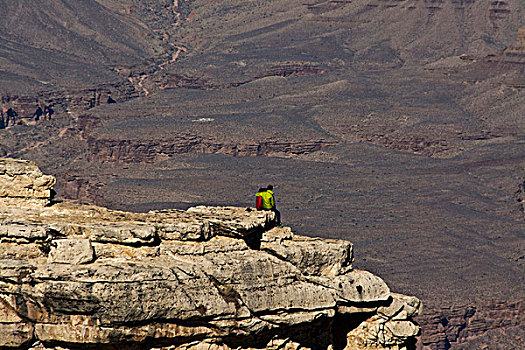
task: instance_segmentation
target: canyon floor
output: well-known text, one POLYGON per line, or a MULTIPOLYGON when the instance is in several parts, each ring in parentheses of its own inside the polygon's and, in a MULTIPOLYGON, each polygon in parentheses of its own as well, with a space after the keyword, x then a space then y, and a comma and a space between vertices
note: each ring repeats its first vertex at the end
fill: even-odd
POLYGON ((0 92, 4 115, 9 107, 18 112, 17 122, 0 130, 0 155, 35 160, 44 171, 57 177, 58 198, 140 212, 164 208, 185 208, 199 204, 252 206, 257 188, 273 183, 283 220, 295 233, 350 240, 355 244, 356 266, 383 277, 392 289, 422 299, 426 311, 418 318, 423 330, 419 346, 423 349, 517 349, 525 347, 524 313, 525 297, 525 114, 525 7, 522 1, 452 1, 430 2, 357 0, 353 1, 225 1, 147 1, 91 0, 80 5, 68 0, 61 0, 43 9, 26 0, 1 6, 8 19, 0 30, 0 92), (51 106, 55 112, 50 119, 33 117, 37 106, 51 106))

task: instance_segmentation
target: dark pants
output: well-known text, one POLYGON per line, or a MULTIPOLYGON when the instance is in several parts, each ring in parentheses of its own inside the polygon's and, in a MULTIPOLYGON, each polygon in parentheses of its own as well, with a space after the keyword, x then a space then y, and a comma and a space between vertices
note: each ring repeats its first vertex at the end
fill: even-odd
POLYGON ((271 209, 275 214, 275 216, 277 225, 280 225, 281 223, 281 216, 280 211, 279 211, 275 208, 271 209))

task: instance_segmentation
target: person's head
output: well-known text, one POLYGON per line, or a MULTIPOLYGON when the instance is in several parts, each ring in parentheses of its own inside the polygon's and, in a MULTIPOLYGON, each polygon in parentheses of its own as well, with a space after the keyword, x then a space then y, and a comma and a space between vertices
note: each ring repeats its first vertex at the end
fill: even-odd
POLYGON ((267 190, 273 190, 273 185, 268 185, 267 188, 267 190))
POLYGON ((268 189, 265 188, 259 188, 258 192, 264 192, 268 189))

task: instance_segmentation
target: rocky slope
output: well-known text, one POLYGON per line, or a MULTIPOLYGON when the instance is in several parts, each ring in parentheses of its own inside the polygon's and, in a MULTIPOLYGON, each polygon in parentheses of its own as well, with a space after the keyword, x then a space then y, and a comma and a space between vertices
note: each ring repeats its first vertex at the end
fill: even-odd
POLYGON ((80 2, 68 0, 36 2, 25 0, 15 2, 1 1, 0 6, 4 19, 0 25, 0 51, 3 58, 0 88, 9 94, 31 91, 36 92, 43 90, 60 90, 99 84, 114 80, 119 76, 113 71, 112 66, 137 64, 161 51, 154 33, 146 29, 140 22, 115 13, 94 0, 80 2))
POLYGON ((353 254, 351 242, 294 236, 289 228, 275 227, 274 213, 235 207, 196 207, 183 211, 175 210, 153 211, 142 214, 114 211, 99 207, 49 202, 55 178, 41 173, 33 162, 0 158, 0 266, 0 347, 21 349, 84 348, 110 349, 120 345, 128 348, 197 349, 259 348, 280 349, 405 349, 414 344, 420 328, 411 320, 422 310, 418 298, 392 293, 381 279, 368 272, 352 269, 353 254))

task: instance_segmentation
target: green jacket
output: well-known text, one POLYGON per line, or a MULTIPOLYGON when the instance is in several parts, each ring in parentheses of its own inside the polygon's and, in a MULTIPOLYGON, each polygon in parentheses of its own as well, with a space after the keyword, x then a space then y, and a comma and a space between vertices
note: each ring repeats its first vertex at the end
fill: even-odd
POLYGON ((262 192, 261 195, 263 199, 263 208, 266 209, 275 209, 275 203, 274 192, 271 190, 267 190, 266 192, 262 192))

